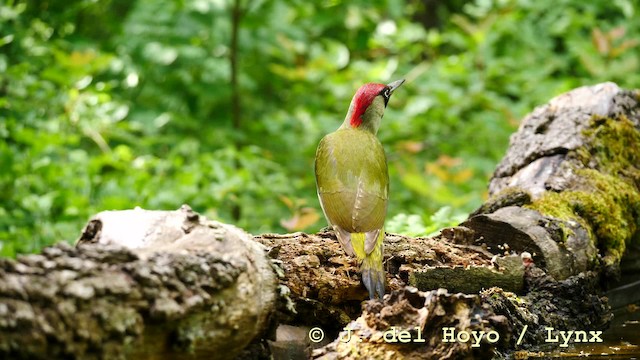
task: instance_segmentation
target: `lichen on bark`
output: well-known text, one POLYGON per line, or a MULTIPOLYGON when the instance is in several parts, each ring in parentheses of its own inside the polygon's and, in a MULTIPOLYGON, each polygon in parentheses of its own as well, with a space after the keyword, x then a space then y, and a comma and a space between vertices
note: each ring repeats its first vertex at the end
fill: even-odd
POLYGON ((582 132, 587 139, 583 146, 571 151, 567 154, 573 175, 565 191, 558 192, 548 191, 525 207, 536 210, 546 215, 567 221, 577 221, 589 232, 603 256, 603 264, 609 272, 615 274, 628 243, 638 237, 640 206, 640 134, 634 123, 623 115, 615 117, 593 117, 588 128, 582 132))

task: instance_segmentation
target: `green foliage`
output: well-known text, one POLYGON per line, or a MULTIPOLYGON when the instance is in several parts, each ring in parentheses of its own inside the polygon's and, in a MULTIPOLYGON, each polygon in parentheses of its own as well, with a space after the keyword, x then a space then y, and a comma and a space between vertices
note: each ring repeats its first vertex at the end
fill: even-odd
POLYGON ((437 234, 440 229, 457 225, 467 218, 467 214, 463 212, 456 212, 449 206, 444 206, 438 210, 429 217, 429 221, 425 224, 421 216, 416 214, 409 215, 402 213, 396 215, 387 221, 385 231, 390 232, 399 233, 411 236, 432 236, 437 234))
POLYGON ((237 48, 232 45, 234 1, 126 0, 30 1, 4 1, 0 6, 0 252, 8 257, 18 252, 31 252, 58 240, 73 241, 90 215, 102 210, 138 207, 174 209, 187 202, 196 210, 252 231, 316 230, 324 226, 315 194, 313 159, 318 139, 340 125, 356 87, 367 81, 387 82, 404 76, 408 81, 392 98, 379 134, 388 154, 391 178, 391 199, 387 229, 424 235, 451 223, 483 202, 485 184, 522 116, 555 95, 581 85, 610 80, 630 89, 640 84, 638 3, 630 0, 603 1, 549 0, 453 1, 431 6, 417 1, 324 1, 320 2, 271 0, 241 1, 237 48), (234 67, 237 71, 237 89, 230 84, 234 67), (234 52, 238 56, 235 68, 230 62, 234 52), (241 100, 234 109, 234 93, 241 100))

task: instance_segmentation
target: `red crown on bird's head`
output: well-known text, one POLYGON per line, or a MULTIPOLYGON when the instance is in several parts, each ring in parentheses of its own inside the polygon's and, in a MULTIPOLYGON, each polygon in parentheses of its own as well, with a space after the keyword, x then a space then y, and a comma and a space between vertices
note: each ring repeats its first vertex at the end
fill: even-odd
POLYGON ((350 120, 350 125, 353 127, 357 127, 361 125, 362 121, 362 116, 373 101, 376 96, 386 87, 386 85, 377 83, 368 83, 363 85, 359 88, 354 96, 354 110, 350 120))

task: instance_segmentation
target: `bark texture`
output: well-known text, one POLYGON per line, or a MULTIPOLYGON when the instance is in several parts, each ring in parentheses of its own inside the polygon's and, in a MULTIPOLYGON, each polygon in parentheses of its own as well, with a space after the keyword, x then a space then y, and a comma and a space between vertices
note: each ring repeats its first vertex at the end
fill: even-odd
POLYGON ((201 357, 225 359, 239 353, 254 338, 263 332, 276 299, 276 278, 262 246, 253 241, 250 235, 232 226, 203 219, 186 207, 176 211, 146 211, 141 209, 100 213, 90 221, 75 248, 63 243, 43 250, 42 254, 22 256, 15 260, 0 259, 0 353, 4 358, 25 359, 77 358, 194 358, 201 357))
POLYGON ((640 215, 640 92, 624 90, 611 82, 579 88, 554 98, 547 104, 537 108, 523 120, 519 129, 512 137, 508 152, 496 169, 489 186, 490 200, 474 213, 463 225, 472 229, 483 239, 473 242, 486 244, 489 250, 497 253, 499 245, 507 243, 512 250, 532 252, 535 262, 557 279, 563 279, 587 270, 596 270, 602 267, 611 278, 617 276, 621 259, 628 245, 637 241, 640 215))

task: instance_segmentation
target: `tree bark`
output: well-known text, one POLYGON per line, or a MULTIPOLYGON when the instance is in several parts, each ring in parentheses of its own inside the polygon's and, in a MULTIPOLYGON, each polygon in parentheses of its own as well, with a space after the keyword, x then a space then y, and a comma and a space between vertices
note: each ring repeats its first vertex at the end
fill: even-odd
POLYGON ((471 227, 491 249, 505 242, 514 250, 531 252, 536 262, 557 279, 563 279, 587 270, 598 269, 602 266, 609 276, 616 277, 619 272, 619 265, 626 248, 638 235, 640 212, 640 134, 639 92, 622 90, 612 82, 580 88, 554 98, 546 105, 539 107, 523 120, 519 130, 512 136, 510 148, 493 175, 489 187, 490 200, 462 225, 471 227))
POLYGON ((21 256, 14 260, 0 259, 0 353, 2 357, 15 359, 90 358, 226 358, 241 351, 254 338, 264 331, 276 299, 276 276, 262 246, 252 240, 251 236, 238 228, 205 219, 184 206, 178 211, 146 211, 141 209, 99 213, 88 223, 75 249, 64 243, 43 250, 42 254, 21 256))
POLYGON ((490 183, 491 198, 458 227, 444 229, 435 238, 413 238, 387 233, 385 248, 388 295, 381 301, 361 302, 367 298, 355 260, 345 256, 333 233, 265 234, 253 237, 232 226, 207 220, 186 206, 176 211, 149 211, 140 209, 98 213, 87 225, 75 248, 63 243, 43 250, 42 254, 0 260, 0 355, 12 358, 251 358, 312 356, 316 358, 458 358, 486 356, 544 344, 545 327, 598 330, 606 327, 611 315, 607 301, 602 295, 606 280, 617 277, 621 268, 638 269, 637 262, 622 258, 627 248, 637 247, 640 206, 640 95, 607 83, 578 89, 555 98, 525 118, 490 183), (481 341, 447 341, 458 333, 490 334, 481 341), (320 326, 325 339, 312 344, 309 329, 320 326))

